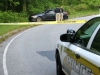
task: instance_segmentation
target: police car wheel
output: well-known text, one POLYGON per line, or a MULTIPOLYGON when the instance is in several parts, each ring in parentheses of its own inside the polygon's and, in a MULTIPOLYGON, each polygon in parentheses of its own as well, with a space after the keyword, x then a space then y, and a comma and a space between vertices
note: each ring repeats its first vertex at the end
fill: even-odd
POLYGON ((57 54, 56 57, 56 69, 57 75, 64 75, 64 72, 63 74, 61 63, 59 54, 57 54))

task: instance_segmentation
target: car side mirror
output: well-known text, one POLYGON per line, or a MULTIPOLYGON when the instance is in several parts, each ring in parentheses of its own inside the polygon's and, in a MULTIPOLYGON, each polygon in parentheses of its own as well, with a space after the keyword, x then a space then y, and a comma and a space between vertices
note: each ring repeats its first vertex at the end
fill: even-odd
POLYGON ((73 38, 75 34, 75 30, 71 29, 68 29, 66 34, 62 34, 60 37, 60 40, 64 42, 72 42, 73 38))
POLYGON ((72 42, 72 36, 74 35, 68 34, 63 34, 60 36, 60 40, 63 42, 72 42))
POLYGON ((60 40, 63 42, 68 42, 68 38, 67 40, 68 35, 67 34, 63 34, 60 36, 60 40))

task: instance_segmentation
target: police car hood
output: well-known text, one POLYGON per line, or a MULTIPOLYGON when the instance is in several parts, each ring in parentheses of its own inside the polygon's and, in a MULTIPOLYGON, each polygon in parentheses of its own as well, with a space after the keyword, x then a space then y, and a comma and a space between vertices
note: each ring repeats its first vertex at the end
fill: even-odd
POLYGON ((96 14, 98 15, 94 15, 94 17, 100 17, 100 14, 96 14))

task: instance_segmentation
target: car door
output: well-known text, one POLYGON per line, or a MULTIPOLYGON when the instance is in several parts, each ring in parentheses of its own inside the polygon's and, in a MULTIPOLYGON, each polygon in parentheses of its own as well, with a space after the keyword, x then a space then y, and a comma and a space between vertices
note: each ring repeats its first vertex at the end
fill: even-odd
POLYGON ((45 20, 54 20, 55 18, 55 12, 53 10, 49 10, 51 11, 46 12, 44 16, 45 18, 45 20))
POLYGON ((95 30, 96 35, 94 34, 95 37, 91 38, 93 40, 92 43, 91 42, 89 49, 90 47, 90 51, 95 55, 91 55, 94 57, 92 57, 92 61, 95 66, 96 67, 92 67, 93 73, 96 75, 100 75, 100 24, 99 26, 96 31, 95 30))
MULTIPOLYGON (((98 27, 100 20, 99 16, 98 18, 95 18, 89 21, 82 26, 76 33, 74 38, 74 42, 72 43, 67 44, 69 43, 67 42, 66 42, 62 52, 62 54, 64 54, 62 58, 64 59, 63 64, 64 73, 65 71, 67 75, 99 75, 99 69, 100 71, 99 66, 98 68, 96 64, 95 66, 95 60, 92 58, 97 56, 96 55, 92 53, 88 46, 90 45, 90 42, 89 42, 91 38, 94 33, 95 29, 98 27)), ((96 57, 100 59, 100 57, 98 56, 96 57)))

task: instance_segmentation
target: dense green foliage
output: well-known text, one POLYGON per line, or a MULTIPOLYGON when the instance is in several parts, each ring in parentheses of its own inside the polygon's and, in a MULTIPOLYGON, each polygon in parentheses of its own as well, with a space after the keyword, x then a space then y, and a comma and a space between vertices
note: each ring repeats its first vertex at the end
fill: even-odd
POLYGON ((81 11, 94 10, 98 10, 98 6, 100 5, 100 0, 0 0, 0 22, 19 22, 28 21, 27 18, 30 14, 34 14, 39 13, 47 9, 51 9, 56 7, 57 6, 63 6, 64 10, 68 12, 69 14, 81 11))

